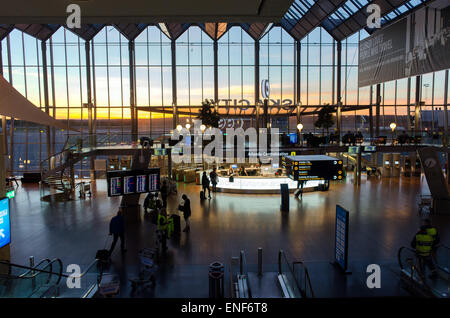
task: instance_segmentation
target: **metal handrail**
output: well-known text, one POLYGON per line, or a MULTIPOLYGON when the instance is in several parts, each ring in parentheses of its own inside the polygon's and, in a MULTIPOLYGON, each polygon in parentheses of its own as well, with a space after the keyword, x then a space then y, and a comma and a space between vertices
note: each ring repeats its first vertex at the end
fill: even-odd
POLYGON ((302 293, 303 295, 304 293, 304 297, 307 297, 306 288, 308 287, 311 293, 311 297, 314 298, 314 293, 311 282, 308 270, 306 266, 303 262, 299 261, 294 261, 293 264, 293 270, 295 267, 295 265, 300 265, 304 270, 305 285, 303 290, 302 290, 300 285, 300 288, 299 288, 302 293))
MULTIPOLYGON (((299 283, 293 271, 293 267, 290 266, 286 256, 283 250, 281 249, 280 248, 278 255, 278 266, 279 274, 283 274, 282 265, 283 258, 285 262, 286 263, 291 274, 294 279, 296 286, 303 295, 303 292, 299 283)), ((311 289, 312 291, 312 286, 311 289)))
POLYGON ((411 281, 414 281, 414 273, 417 272, 421 282, 426 288, 429 292, 432 292, 430 287, 426 282, 426 280, 422 273, 418 269, 417 271, 417 266, 416 266, 418 258, 417 257, 417 253, 414 249, 404 246, 399 249, 398 254, 398 260, 401 271, 405 269, 401 261, 401 255, 403 250, 406 250, 411 252, 415 256, 415 260, 412 264, 411 262, 410 274, 411 272, 410 277, 409 277, 411 281))
MULTIPOLYGON (((22 278, 30 278, 28 277, 24 277, 27 275, 31 272, 33 272, 35 268, 38 268, 42 263, 47 262, 47 265, 43 268, 46 268, 49 264, 51 267, 51 260, 47 258, 42 260, 38 263, 38 264, 33 267, 34 268, 27 271, 20 275, 18 276, 22 278)), ((51 269, 50 270, 51 272, 51 269)))

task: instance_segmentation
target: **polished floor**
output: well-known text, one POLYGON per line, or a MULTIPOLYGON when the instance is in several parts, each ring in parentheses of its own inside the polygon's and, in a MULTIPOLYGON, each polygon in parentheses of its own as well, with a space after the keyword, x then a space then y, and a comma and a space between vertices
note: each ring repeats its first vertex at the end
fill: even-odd
MULTIPOLYGON (((398 278, 395 274, 398 248, 408 245, 421 223, 417 211, 417 204, 420 193, 429 193, 424 177, 368 179, 364 176, 360 187, 355 187, 350 174, 346 180, 339 183, 332 183, 329 191, 305 193, 302 201, 295 199, 291 194, 289 214, 280 212, 280 195, 246 195, 219 193, 214 194, 212 199, 201 202, 199 198, 199 185, 178 183, 178 194, 170 197, 168 207, 169 214, 175 212, 182 194, 186 193, 191 199, 192 213, 190 234, 182 233, 180 240, 169 242, 169 253, 160 265, 156 289, 143 296, 168 297, 208 297, 207 265, 218 260, 228 266, 231 256, 238 256, 240 250, 244 250, 249 264, 257 264, 257 247, 263 248, 263 264, 269 269, 276 264, 278 249, 283 249, 290 260, 300 260, 307 263, 316 295, 324 297, 352 296, 400 296, 405 295, 398 286, 398 278), (335 210, 336 203, 350 211, 349 250, 350 269, 355 273, 345 278, 328 263, 333 260, 334 244, 335 210), (370 291, 365 288, 365 268, 370 263, 380 264, 385 271, 386 282, 384 291, 370 291)), ((37 260, 44 258, 60 258, 66 266, 71 263, 80 264, 83 268, 94 259, 96 251, 111 243, 107 239, 110 219, 116 212, 121 199, 107 197, 105 180, 97 180, 92 198, 51 204, 40 200, 39 186, 33 185, 20 186, 11 204, 12 238, 11 251, 13 263, 26 264, 31 254, 37 260)), ((118 246, 113 255, 112 271, 119 273, 123 279, 122 297, 130 296, 127 284, 127 277, 133 277, 138 271, 138 250, 143 247, 153 247, 155 242, 155 227, 143 213, 140 222, 127 224, 126 243, 128 251, 122 258, 118 246)), ((450 246, 449 216, 433 216, 432 220, 440 230, 442 242, 450 246)))

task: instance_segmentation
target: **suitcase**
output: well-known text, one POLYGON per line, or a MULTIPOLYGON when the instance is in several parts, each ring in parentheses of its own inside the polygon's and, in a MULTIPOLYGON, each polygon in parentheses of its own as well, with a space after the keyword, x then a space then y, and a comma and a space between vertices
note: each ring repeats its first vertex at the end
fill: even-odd
POLYGON ((180 216, 176 214, 173 214, 169 217, 172 218, 174 227, 174 233, 181 233, 181 220, 180 216))
POLYGON ((200 200, 206 200, 205 194, 204 191, 200 191, 200 200))
POLYGON ((234 182, 234 177, 232 176, 229 177, 229 182, 234 182))

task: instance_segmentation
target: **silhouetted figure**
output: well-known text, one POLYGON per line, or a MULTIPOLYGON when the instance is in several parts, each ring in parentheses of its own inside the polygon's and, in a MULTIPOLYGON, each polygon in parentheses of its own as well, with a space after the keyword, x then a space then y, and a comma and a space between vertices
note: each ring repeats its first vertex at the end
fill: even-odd
POLYGON ((216 192, 216 188, 218 181, 218 176, 216 170, 215 166, 210 174, 210 179, 212 186, 212 191, 215 192, 216 192))
POLYGON ((122 213, 123 213, 121 208, 119 210, 116 216, 115 216, 111 219, 110 224, 109 235, 113 235, 113 240, 109 253, 111 255, 114 249, 118 239, 120 238, 121 244, 121 252, 124 253, 126 252, 125 245, 125 241, 124 237, 125 233, 125 222, 122 213))
POLYGON ((207 175, 205 171, 203 173, 201 183, 202 181, 202 186, 205 197, 206 197, 206 190, 208 190, 208 196, 209 200, 211 198, 210 191, 210 180, 209 180, 207 175))
POLYGON ((183 212, 183 216, 185 220, 185 227, 183 230, 183 232, 189 232, 190 230, 190 221, 191 211, 190 200, 185 193, 182 195, 183 203, 179 205, 179 210, 183 212))
POLYGON ((160 190, 161 196, 163 203, 163 207, 166 208, 167 206, 167 199, 169 190, 168 187, 167 182, 165 179, 163 182, 160 190))

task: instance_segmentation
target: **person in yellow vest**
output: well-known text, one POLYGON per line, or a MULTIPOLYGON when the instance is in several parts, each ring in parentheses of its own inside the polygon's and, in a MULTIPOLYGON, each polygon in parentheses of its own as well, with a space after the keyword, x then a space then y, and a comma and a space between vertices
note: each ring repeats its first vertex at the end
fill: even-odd
POLYGON ((161 243, 163 252, 167 250, 167 246, 168 224, 166 210, 163 208, 159 210, 157 221, 157 225, 158 237, 161 243))
POLYGON ((437 258, 436 257, 436 249, 440 242, 440 237, 438 232, 436 228, 431 223, 430 219, 425 219, 424 221, 424 225, 427 229, 427 233, 433 238, 432 255, 433 260, 436 262, 437 258))
POLYGON ((428 234, 426 226, 422 226, 416 234, 412 240, 411 245, 415 250, 418 258, 419 264, 419 270, 424 274, 425 270, 425 266, 429 268, 432 274, 429 277, 433 279, 437 277, 437 273, 432 257, 433 241, 434 241, 432 236, 428 234))

